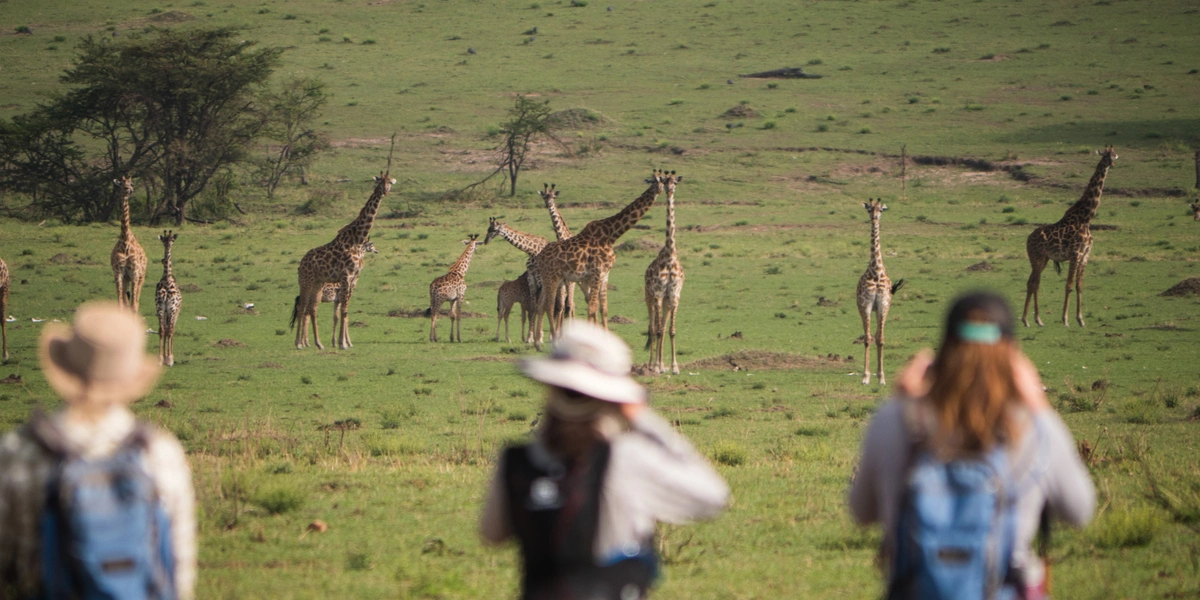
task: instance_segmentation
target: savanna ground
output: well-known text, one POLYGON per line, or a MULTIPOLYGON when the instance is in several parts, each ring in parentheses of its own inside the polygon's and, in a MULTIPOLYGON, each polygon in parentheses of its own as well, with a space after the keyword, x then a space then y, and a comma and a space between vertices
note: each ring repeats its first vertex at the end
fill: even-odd
MULTIPOLYGON (((632 201, 652 167, 675 169, 685 176, 677 194, 680 252, 688 276, 679 317, 681 376, 646 378, 655 406, 715 462, 735 492, 730 510, 713 522, 663 530, 664 598, 875 597, 880 592, 872 557, 879 537, 851 525, 842 500, 865 424, 887 389, 860 385, 862 350, 853 289, 866 264, 869 231, 862 200, 884 196, 883 241, 889 275, 908 280, 891 309, 885 369, 892 374, 916 349, 937 344, 945 304, 966 288, 999 289, 1019 308, 1028 271, 1023 241, 1036 224, 1055 221, 1082 190, 1096 163, 1092 150, 1114 143, 1120 156, 1108 179, 1084 289, 1087 328, 1059 324, 1064 278, 1047 271, 1042 288, 1043 327, 1018 332, 1077 440, 1086 441, 1101 504, 1099 520, 1083 532, 1055 531, 1055 595, 1062 598, 1191 597, 1200 594, 1200 473, 1195 462, 1200 412, 1200 299, 1159 294, 1199 272, 1200 230, 1185 206, 1194 181, 1192 151, 1200 142, 1199 12, 1185 2, 700 2, 388 2, 130 3, 0 2, 0 117, 21 114, 54 89, 79 35, 125 35, 150 27, 236 25, 260 43, 286 46, 284 74, 321 75, 335 94, 323 120, 338 143, 314 168, 308 188, 293 184, 273 203, 246 185, 236 223, 184 227, 175 248, 176 276, 185 293, 173 367, 135 412, 176 432, 189 451, 200 499, 201 598, 506 597, 518 585, 516 552, 481 547, 474 526, 493 456, 503 443, 527 437, 541 407, 539 387, 517 375, 512 362, 531 348, 495 342, 495 288, 524 271, 524 256, 501 241, 480 248, 470 268, 465 344, 427 343, 427 289, 494 214, 521 230, 552 235, 535 188, 555 181, 565 217, 575 229, 632 201), (296 351, 288 326, 299 258, 355 215, 386 160, 390 133, 399 132, 392 174, 398 178, 372 233, 380 254, 369 256, 352 305, 353 350, 296 351), (483 193, 443 198, 489 172, 495 129, 516 93, 536 94, 583 116, 562 131, 575 153, 543 147, 512 198, 483 193), (897 156, 905 143, 908 155, 979 158, 1009 168, 909 164, 903 193, 897 156), (822 79, 758 80, 737 75, 798 65, 822 79), (327 532, 305 532, 316 518, 329 524, 327 532)), ((114 296, 108 257, 117 232, 114 223, 79 226, 1 219, 0 252, 12 271, 10 351, 0 382, 0 430, 18 426, 36 406, 58 406, 37 369, 35 319, 67 319, 78 302, 114 296)), ((610 313, 630 320, 613 326, 644 361, 642 274, 662 240, 663 209, 658 205, 624 238, 611 280, 610 313)), ((152 260, 141 309, 153 328, 153 283, 160 277, 158 231, 139 225, 135 232, 152 260)), ((322 339, 332 335, 330 304, 320 306, 322 339)))

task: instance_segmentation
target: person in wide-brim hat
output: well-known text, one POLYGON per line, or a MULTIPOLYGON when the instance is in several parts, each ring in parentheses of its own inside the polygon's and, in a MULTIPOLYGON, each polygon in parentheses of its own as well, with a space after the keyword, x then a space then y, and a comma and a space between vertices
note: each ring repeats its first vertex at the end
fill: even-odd
POLYGON ((39 341, 39 358, 44 375, 51 387, 70 407, 99 408, 117 404, 127 404, 144 396, 152 389, 162 370, 153 357, 145 353, 145 326, 141 318, 111 302, 91 302, 77 309, 73 326, 53 322, 44 328, 39 341))
POLYGON ((647 402, 647 390, 631 377, 632 355, 630 348, 618 337, 598 326, 583 322, 570 322, 564 326, 561 336, 555 343, 549 356, 525 359, 517 366, 524 374, 537 381, 573 393, 551 394, 548 399, 547 409, 566 419, 577 420, 590 417, 597 408, 595 401, 623 405, 623 412, 631 414, 647 402))

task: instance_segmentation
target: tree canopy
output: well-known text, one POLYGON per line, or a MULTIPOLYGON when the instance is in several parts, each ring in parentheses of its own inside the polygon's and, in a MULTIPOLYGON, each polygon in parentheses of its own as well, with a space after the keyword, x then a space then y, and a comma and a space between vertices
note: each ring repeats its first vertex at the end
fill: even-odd
POLYGON ((222 28, 194 30, 161 30, 149 36, 131 36, 120 41, 90 35, 80 42, 76 58, 61 79, 70 89, 0 127, 0 190, 29 195, 33 212, 73 222, 110 219, 119 200, 111 193, 111 179, 125 175, 140 178, 158 199, 150 209, 152 222, 169 216, 179 225, 185 220, 187 203, 201 193, 217 173, 246 159, 251 145, 266 129, 270 113, 258 102, 268 79, 280 62, 281 48, 254 49, 254 42, 242 40, 238 29, 222 28))

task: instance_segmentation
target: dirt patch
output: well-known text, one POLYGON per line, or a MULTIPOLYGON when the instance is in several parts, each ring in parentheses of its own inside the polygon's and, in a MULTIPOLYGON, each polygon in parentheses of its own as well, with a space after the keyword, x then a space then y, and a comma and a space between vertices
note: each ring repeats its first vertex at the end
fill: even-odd
POLYGON ((194 283, 187 283, 180 287, 181 291, 189 293, 197 293, 202 291, 201 287, 194 283))
POLYGON ((182 11, 169 11, 152 17, 148 20, 155 22, 162 23, 181 23, 191 21, 197 19, 194 16, 182 11))
POLYGON ((61 265, 66 264, 72 262, 70 256, 64 253, 59 253, 50 258, 49 260, 52 264, 61 265))
POLYGON ((572 108, 550 114, 547 119, 548 126, 552 129, 575 129, 599 126, 603 125, 605 120, 603 116, 595 112, 585 108, 572 108))
POLYGON ((245 347, 245 344, 231 338, 226 338, 220 340, 214 344, 215 347, 220 348, 245 347))
POLYGON ((608 318, 608 321, 615 324, 624 325, 637 323, 638 322, 634 319, 620 315, 615 315, 608 318))
POLYGON ((737 105, 722 113, 721 118, 731 119, 756 118, 759 116, 757 112, 748 105, 737 105))
MULTIPOLYGON (((388 312, 386 316, 398 318, 430 318, 430 309, 426 308, 424 309, 394 309, 388 312)), ((459 315, 464 318, 487 318, 491 316, 485 313, 462 311, 459 315)), ((438 315, 448 316, 448 309, 441 309, 438 315)))
POLYGON ((824 307, 837 307, 840 303, 837 301, 829 299, 823 296, 820 296, 817 301, 817 306, 824 307))
POLYGON ((995 269, 994 265, 985 260, 967 267, 965 271, 974 272, 989 272, 995 269))
POLYGON ((1200 277, 1189 277, 1167 290, 1161 293, 1160 296, 1173 297, 1187 297, 1200 296, 1200 277))
POLYGON ((812 357, 786 353, 782 353, 759 350, 746 350, 742 351, 694 361, 685 365, 688 370, 697 370, 701 369, 745 371, 764 370, 824 370, 841 365, 841 358, 821 357, 812 357))
POLYGON ((802 68, 796 67, 790 67, 755 73, 738 75, 739 77, 746 78, 783 79, 818 79, 822 77, 821 75, 809 74, 804 72, 802 68))
POLYGON ((0 384, 22 384, 23 382, 21 375, 15 374, 10 374, 10 375, 0 380, 0 384))

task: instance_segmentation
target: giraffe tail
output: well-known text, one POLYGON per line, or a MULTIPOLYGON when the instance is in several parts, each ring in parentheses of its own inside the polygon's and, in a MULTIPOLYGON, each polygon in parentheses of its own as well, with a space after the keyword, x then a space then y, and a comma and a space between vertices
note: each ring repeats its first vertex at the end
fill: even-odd
POLYGON ((903 287, 906 280, 902 278, 893 284, 889 293, 894 294, 903 287))
POLYGON ((1057 274, 1061 275, 1062 272, 1061 267, 1061 263, 1057 261, 1054 261, 1054 263, 1055 269, 1057 274))
POLYGON ((301 296, 297 295, 295 301, 293 310, 289 324, 289 330, 294 328, 299 315, 300 304, 300 300, 301 296))

